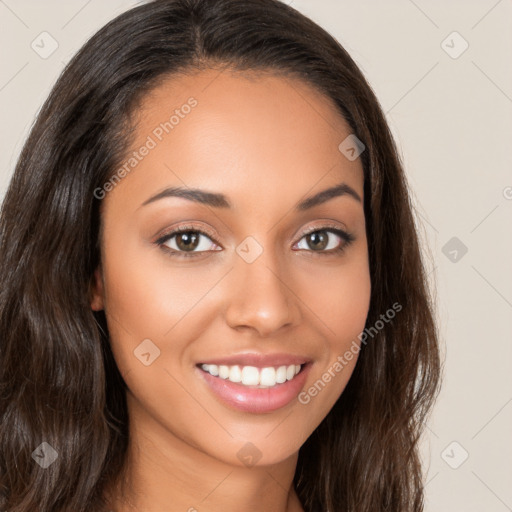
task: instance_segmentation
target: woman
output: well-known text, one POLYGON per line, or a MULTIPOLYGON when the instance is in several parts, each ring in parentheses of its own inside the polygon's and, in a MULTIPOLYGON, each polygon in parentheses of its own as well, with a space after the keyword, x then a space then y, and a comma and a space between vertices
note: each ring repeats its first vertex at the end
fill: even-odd
POLYGON ((19 159, 1 211, 1 349, 0 507, 8 511, 256 510, 275 511, 406 512, 423 510, 422 472, 417 443, 439 387, 440 367, 436 326, 402 166, 379 103, 358 68, 340 44, 310 20, 277 0, 155 0, 120 15, 89 40, 65 69, 41 111, 19 159))

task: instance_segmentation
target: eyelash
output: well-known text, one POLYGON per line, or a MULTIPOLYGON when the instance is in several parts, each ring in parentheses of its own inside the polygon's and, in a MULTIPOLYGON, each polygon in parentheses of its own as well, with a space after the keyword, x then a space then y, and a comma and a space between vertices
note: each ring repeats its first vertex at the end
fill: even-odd
MULTIPOLYGON (((182 251, 178 251, 169 248, 164 244, 176 235, 188 232, 198 233, 211 239, 217 245, 219 245, 212 234, 208 232, 191 225, 182 225, 168 233, 164 234, 155 241, 155 244, 174 257, 182 258, 192 258, 200 256, 209 251, 188 252, 182 251)), ((302 233, 299 242, 303 238, 313 233, 325 231, 335 234, 345 241, 341 246, 335 249, 319 251, 307 250, 319 256, 324 256, 341 255, 350 244, 356 239, 352 234, 330 225, 326 225, 319 228, 315 228, 302 233)))

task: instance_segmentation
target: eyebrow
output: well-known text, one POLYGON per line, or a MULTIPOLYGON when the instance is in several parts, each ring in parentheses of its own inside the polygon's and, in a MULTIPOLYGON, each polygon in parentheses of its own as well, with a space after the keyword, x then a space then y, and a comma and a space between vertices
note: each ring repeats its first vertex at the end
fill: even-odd
MULTIPOLYGON (((209 206, 216 208, 232 208, 232 205, 224 194, 205 191, 206 190, 178 187, 169 187, 146 200, 142 205, 143 206, 165 198, 174 197, 182 198, 209 206)), ((304 211, 324 203, 334 198, 347 195, 362 203, 362 199, 354 189, 345 183, 341 183, 324 190, 300 202, 295 206, 295 210, 300 211, 304 211)))

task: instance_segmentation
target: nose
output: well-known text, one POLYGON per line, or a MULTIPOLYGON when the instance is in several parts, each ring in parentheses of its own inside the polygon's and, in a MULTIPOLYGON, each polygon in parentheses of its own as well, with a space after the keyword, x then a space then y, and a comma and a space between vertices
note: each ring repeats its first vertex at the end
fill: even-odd
POLYGON ((301 316, 298 298, 292 287, 288 273, 283 273, 276 264, 275 258, 271 257, 271 251, 265 251, 254 261, 250 264, 239 257, 231 276, 228 304, 226 312, 226 321, 229 326, 239 331, 248 330, 256 330, 260 337, 267 337, 282 329, 289 328, 299 323, 301 316))

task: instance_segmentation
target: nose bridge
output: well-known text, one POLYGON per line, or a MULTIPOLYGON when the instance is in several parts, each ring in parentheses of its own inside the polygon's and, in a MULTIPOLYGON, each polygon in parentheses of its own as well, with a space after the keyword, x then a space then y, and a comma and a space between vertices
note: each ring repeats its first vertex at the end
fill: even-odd
MULTIPOLYGON (((251 327, 255 329, 262 335, 268 335, 284 326, 293 324, 297 321, 299 313, 295 295, 290 288, 288 273, 282 270, 286 264, 275 250, 260 243, 253 237, 247 237, 236 249, 235 266, 232 278, 232 288, 230 292, 226 320, 232 328, 251 327)), ((264 240, 268 241, 272 237, 268 237, 264 240)))

